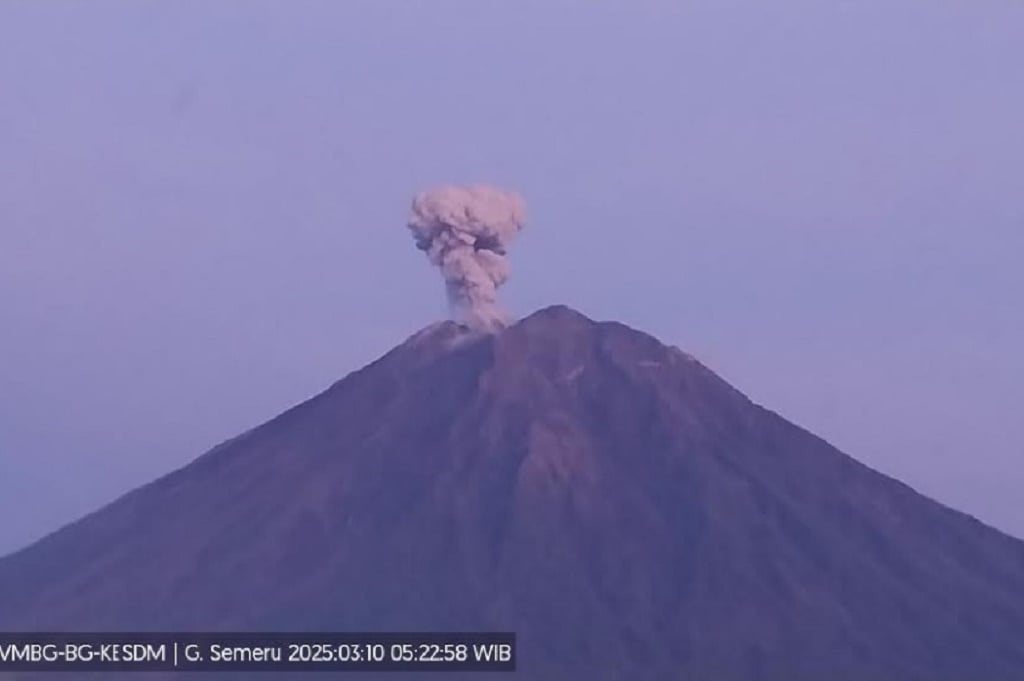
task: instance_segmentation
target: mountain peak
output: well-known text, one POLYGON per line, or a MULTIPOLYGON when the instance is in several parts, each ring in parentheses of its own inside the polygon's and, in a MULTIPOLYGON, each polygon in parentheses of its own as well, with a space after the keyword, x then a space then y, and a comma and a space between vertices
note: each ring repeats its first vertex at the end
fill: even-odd
POLYGON ((554 304, 538 310, 519 321, 518 324, 526 324, 531 325, 535 323, 580 324, 594 324, 594 321, 580 312, 564 304, 554 304))

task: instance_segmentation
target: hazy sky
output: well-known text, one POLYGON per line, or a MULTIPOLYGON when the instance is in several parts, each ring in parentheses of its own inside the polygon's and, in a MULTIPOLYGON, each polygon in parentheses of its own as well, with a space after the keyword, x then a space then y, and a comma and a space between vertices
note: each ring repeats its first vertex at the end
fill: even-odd
POLYGON ((520 1, 46 1, 1 1, 0 21, 0 553, 16 548, 304 399, 447 312, 440 280, 403 228, 411 193, 439 183, 483 180, 519 190, 529 203, 529 226, 516 243, 505 301, 518 314, 561 301, 597 318, 617 318, 694 353, 751 397, 929 495, 1024 537, 1024 310, 1024 4, 1016 0, 894 0, 520 1))

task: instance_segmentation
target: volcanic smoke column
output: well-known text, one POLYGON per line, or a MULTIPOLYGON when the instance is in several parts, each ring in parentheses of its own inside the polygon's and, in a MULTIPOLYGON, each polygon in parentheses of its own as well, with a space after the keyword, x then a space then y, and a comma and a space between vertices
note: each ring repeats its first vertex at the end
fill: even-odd
POLYGON ((508 317, 497 303, 497 289, 508 279, 510 272, 506 251, 508 245, 523 226, 525 217, 525 204, 518 195, 493 187, 477 185, 464 187, 444 187, 418 194, 412 202, 412 216, 407 224, 414 236, 418 248, 426 252, 431 262, 440 269, 445 281, 448 297, 456 315, 474 329, 495 331, 508 324, 508 317))

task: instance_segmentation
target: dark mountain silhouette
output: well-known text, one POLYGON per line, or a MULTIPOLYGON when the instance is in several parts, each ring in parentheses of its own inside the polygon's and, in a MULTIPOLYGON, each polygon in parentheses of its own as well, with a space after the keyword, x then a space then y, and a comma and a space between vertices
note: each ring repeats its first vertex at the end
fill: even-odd
POLYGON ((513 630, 519 634, 519 679, 749 679, 837 681, 1024 680, 1024 544, 866 467, 750 400, 688 355, 619 323, 597 323, 563 306, 540 311, 495 336, 474 334, 451 322, 432 326, 309 401, 203 455, 192 463, 0 562, 0 630, 513 630))

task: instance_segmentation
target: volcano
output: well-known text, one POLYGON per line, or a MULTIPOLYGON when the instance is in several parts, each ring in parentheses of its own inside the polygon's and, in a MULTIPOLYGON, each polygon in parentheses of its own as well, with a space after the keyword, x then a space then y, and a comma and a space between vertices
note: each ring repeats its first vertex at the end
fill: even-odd
POLYGON ((0 562, 0 630, 515 631, 518 636, 518 678, 873 681, 1024 680, 1024 544, 866 467, 810 433, 755 404, 688 354, 619 323, 593 321, 567 307, 546 308, 495 334, 480 334, 448 321, 429 327, 317 396, 0 562))

